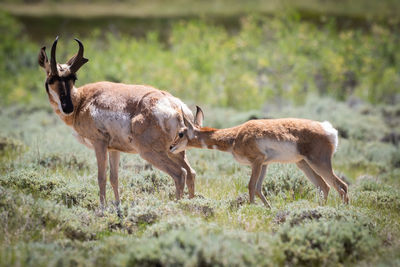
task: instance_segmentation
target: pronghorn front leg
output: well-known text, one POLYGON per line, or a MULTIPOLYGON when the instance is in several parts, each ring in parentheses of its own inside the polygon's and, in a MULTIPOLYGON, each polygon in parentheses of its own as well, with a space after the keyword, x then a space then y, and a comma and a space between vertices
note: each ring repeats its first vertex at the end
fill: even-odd
POLYGON ((115 203, 117 210, 118 215, 120 216, 120 207, 119 209, 120 201, 118 187, 118 172, 120 156, 120 152, 118 151, 109 151, 110 174, 110 182, 114 192, 115 199, 115 203))
POLYGON ((252 172, 250 180, 248 186, 250 199, 250 203, 254 203, 255 193, 256 189, 256 185, 261 173, 262 168, 262 164, 261 164, 257 162, 252 164, 252 172))
POLYGON ((100 193, 99 192, 100 198, 100 205, 101 213, 104 209, 106 200, 106 178, 107 156, 107 147, 105 143, 103 142, 94 142, 94 147, 97 161, 98 169, 98 182, 100 193))

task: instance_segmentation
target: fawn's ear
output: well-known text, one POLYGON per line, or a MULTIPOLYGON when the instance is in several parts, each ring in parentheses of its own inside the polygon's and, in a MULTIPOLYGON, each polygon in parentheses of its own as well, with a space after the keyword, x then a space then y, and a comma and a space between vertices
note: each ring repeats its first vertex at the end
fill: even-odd
POLYGON ((203 122, 204 118, 204 114, 202 110, 199 106, 196 106, 196 113, 195 120, 194 122, 197 126, 202 127, 203 122))

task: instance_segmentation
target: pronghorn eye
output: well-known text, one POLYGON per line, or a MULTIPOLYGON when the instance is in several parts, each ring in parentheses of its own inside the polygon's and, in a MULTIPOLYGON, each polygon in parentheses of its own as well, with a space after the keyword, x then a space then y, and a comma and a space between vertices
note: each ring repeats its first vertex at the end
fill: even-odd
POLYGON ((181 132, 178 134, 179 138, 182 138, 184 136, 183 132, 181 132))

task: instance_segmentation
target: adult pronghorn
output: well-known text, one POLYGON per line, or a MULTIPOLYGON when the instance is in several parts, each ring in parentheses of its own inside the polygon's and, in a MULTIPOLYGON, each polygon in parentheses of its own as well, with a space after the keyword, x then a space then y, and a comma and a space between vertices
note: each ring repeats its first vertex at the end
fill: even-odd
POLYGON ((254 204, 254 197, 256 193, 267 207, 271 207, 262 192, 262 183, 265 177, 268 164, 274 162, 288 163, 293 161, 301 169, 314 185, 323 192, 326 201, 330 188, 326 181, 335 188, 345 203, 348 203, 347 185, 333 173, 331 162, 331 158, 337 147, 338 141, 337 130, 328 122, 320 122, 303 119, 288 118, 284 119, 274 119, 252 120, 235 127, 224 129, 215 129, 202 126, 204 114, 198 106, 194 122, 193 124, 184 114, 183 118, 185 126, 180 129, 175 141, 170 148, 170 152, 179 153, 190 147, 216 149, 231 153, 238 162, 252 166, 252 174, 248 185, 250 198, 250 202, 254 204))
POLYGON ((194 197, 194 185, 195 173, 188 162, 184 151, 176 155, 169 152, 169 148, 180 128, 184 127, 181 113, 192 119, 193 115, 186 105, 168 93, 146 85, 129 85, 118 83, 104 82, 91 83, 78 88, 75 88, 76 72, 89 60, 83 57, 84 47, 78 39, 79 49, 78 53, 65 64, 56 64, 56 51, 58 36, 52 45, 50 63, 48 59, 44 47, 40 51, 38 59, 39 64, 45 71, 47 75, 45 85, 50 103, 57 114, 67 125, 73 128, 78 141, 95 150, 98 167, 98 181, 100 192, 100 207, 103 208, 106 200, 106 181, 107 151, 109 156, 110 170, 110 181, 115 195, 116 205, 120 202, 118 190, 118 169, 120 152, 136 153, 156 167, 172 176, 175 182, 177 199, 182 197, 186 180, 190 197, 194 197))

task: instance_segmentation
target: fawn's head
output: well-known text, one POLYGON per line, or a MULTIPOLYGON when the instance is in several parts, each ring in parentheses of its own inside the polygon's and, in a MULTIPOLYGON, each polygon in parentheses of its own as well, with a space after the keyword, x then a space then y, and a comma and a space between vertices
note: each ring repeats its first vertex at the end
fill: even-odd
POLYGON ((184 113, 183 111, 182 114, 185 127, 181 128, 179 131, 177 136, 174 141, 170 147, 170 152, 176 154, 185 150, 188 146, 190 142, 194 139, 198 138, 197 132, 198 133, 199 132, 203 122, 204 116, 203 112, 200 107, 196 106, 197 109, 195 117, 194 123, 193 123, 188 119, 184 113))
POLYGON ((60 111, 65 115, 71 114, 74 109, 71 98, 71 90, 74 86, 77 78, 75 73, 89 60, 83 57, 84 48, 82 43, 77 39, 75 39, 79 45, 78 53, 71 58, 64 64, 57 64, 56 59, 56 48, 58 40, 58 36, 52 45, 51 52, 50 63, 45 50, 45 46, 41 48, 38 57, 38 63, 46 71, 46 83, 45 81, 46 90, 50 97, 58 104, 60 111))

